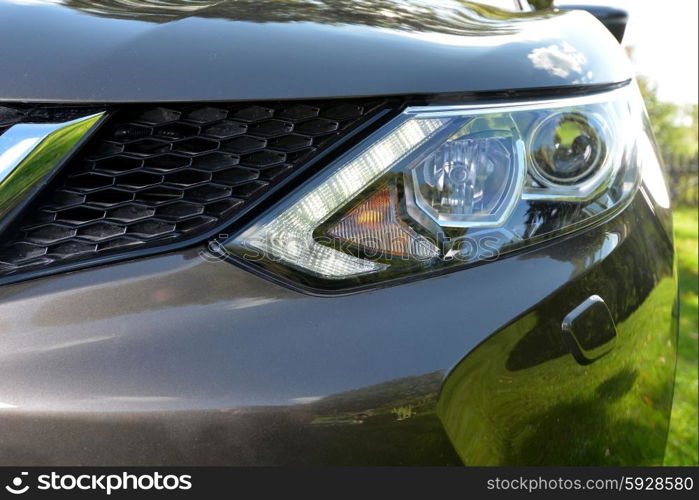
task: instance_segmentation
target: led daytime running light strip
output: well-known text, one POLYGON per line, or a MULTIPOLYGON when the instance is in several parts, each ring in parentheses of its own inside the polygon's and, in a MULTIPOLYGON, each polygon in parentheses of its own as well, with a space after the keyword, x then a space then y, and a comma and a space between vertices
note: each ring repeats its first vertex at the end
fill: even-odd
POLYGON ((262 227, 253 226, 233 241, 233 245, 261 252, 266 258, 302 268, 327 278, 337 279, 380 271, 387 268, 385 264, 364 260, 320 244, 313 240, 313 231, 344 204, 359 194, 362 190, 389 170, 400 160, 449 122, 445 118, 420 119, 412 118, 405 121, 385 137, 376 142, 335 172, 318 186, 280 214, 272 216, 262 227))

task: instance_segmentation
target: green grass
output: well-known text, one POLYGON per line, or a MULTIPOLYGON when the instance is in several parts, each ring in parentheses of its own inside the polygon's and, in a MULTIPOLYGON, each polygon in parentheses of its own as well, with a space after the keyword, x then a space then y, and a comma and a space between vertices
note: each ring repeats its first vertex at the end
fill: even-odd
POLYGON ((698 418, 698 405, 699 352, 698 343, 699 322, 698 313, 699 308, 698 293, 699 284, 698 275, 698 213, 696 208, 682 208, 674 211, 675 241, 679 263, 680 299, 680 327, 675 391, 670 429, 664 465, 699 465, 698 418))

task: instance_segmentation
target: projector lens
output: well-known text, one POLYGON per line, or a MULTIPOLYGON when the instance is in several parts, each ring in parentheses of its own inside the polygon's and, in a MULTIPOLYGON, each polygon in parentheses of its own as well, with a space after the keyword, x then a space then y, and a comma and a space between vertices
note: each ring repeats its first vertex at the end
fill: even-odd
POLYGON ((530 143, 530 152, 534 169, 533 173, 537 181, 545 185, 569 185, 583 181, 595 173, 604 162, 606 156, 605 137, 605 129, 599 120, 592 115, 575 112, 565 112, 549 116, 535 130, 530 143))

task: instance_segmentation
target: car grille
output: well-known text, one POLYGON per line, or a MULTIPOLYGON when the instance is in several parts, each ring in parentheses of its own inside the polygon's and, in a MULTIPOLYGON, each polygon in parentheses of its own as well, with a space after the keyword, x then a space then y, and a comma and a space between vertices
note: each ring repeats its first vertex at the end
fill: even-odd
MULTIPOLYGON (((228 227, 236 218, 269 193, 283 180, 387 106, 384 100, 310 101, 134 107, 118 110, 35 202, 28 207, 0 244, 0 277, 74 264, 90 264, 108 256, 128 256, 142 249, 200 241, 219 229, 228 227)), ((80 116, 80 108, 65 110, 56 118, 57 108, 22 107, 0 106, 0 134, 15 123, 31 121, 55 122, 80 116)))

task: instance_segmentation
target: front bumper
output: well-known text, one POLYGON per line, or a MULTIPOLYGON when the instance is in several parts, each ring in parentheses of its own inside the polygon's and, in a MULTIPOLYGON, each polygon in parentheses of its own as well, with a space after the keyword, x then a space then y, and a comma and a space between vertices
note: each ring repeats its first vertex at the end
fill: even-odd
POLYGON ((662 462, 672 399, 676 335, 676 282, 670 216, 641 191, 624 211, 605 223, 508 258, 447 275, 375 291, 330 298, 309 296, 279 286, 226 263, 205 262, 195 249, 5 286, 0 291, 0 464, 19 465, 404 464, 655 464, 662 462), (609 353, 587 366, 577 362, 562 339, 561 322, 568 313, 591 295, 600 295, 608 305, 618 332, 616 345, 609 353))

